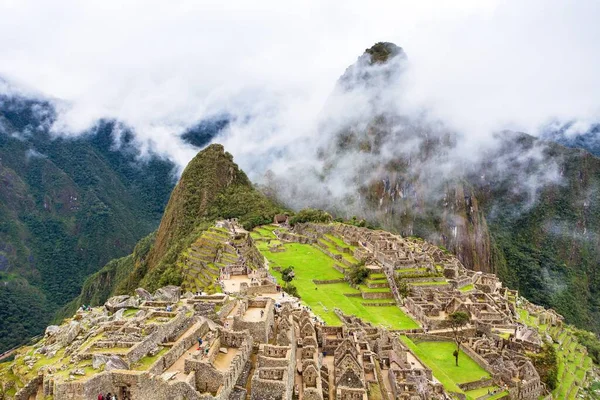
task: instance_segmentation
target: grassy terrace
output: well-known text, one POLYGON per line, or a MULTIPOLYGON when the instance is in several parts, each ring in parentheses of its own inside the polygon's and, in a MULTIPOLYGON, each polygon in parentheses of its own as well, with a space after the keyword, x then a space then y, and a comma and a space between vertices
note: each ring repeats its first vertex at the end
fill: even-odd
POLYGON ((443 286, 448 285, 447 281, 426 281, 424 282, 409 282, 409 285, 416 286, 443 286))
MULTIPOLYGON (((467 355, 461 350, 459 357, 459 367, 455 366, 455 360, 452 354, 455 348, 454 342, 414 342, 404 335, 400 338, 432 371, 435 378, 439 380, 447 390, 458 393, 464 393, 457 384, 476 381, 482 378, 490 378, 489 374, 467 355)), ((476 399, 470 393, 466 393, 468 399, 476 399)))
MULTIPOLYGON (((257 246, 266 257, 272 265, 284 268, 290 265, 294 267, 296 277, 293 282, 297 288, 303 302, 307 305, 329 325, 341 325, 340 321, 333 311, 335 307, 347 314, 354 315, 372 323, 394 329, 410 329, 419 328, 418 324, 409 317, 395 305, 385 306, 375 308, 363 305, 363 303, 387 302, 391 299, 373 300, 365 300, 360 297, 348 297, 344 294, 361 293, 346 283, 340 283, 321 285, 314 284, 312 279, 321 280, 328 280, 345 278, 343 274, 333 268, 335 261, 313 245, 294 243, 285 243, 283 252, 270 252, 267 246, 257 246)), ((385 292, 390 290, 385 288, 375 289, 367 288, 365 284, 360 290, 366 291, 385 292)), ((273 275, 282 283, 280 274, 276 271, 272 270, 273 275)), ((261 231, 257 234, 262 236, 265 232, 261 231)), ((260 237, 255 234, 256 238, 260 237)))
POLYGON ((358 263, 358 261, 352 254, 339 251, 336 247, 332 245, 328 242, 323 240, 320 240, 320 244, 321 243, 326 247, 329 252, 335 255, 341 255, 341 256, 352 264, 354 264, 358 263))
POLYGON ((474 285, 472 284, 468 284, 470 285, 467 285, 459 289, 460 291, 465 292, 470 291, 474 289, 474 285))

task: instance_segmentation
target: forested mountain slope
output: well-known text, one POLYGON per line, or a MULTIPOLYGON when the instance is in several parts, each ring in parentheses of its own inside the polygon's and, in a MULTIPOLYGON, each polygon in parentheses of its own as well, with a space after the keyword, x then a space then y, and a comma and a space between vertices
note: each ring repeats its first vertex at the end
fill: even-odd
POLYGON ((73 138, 55 138, 49 131, 56 114, 51 103, 15 96, 2 96, 0 100, 0 304, 0 351, 42 331, 51 319, 54 311, 78 295, 84 280, 111 259, 129 253, 138 240, 156 228, 175 180, 172 163, 155 157, 139 160, 139 154, 131 133, 112 121, 101 121, 86 134, 73 138))

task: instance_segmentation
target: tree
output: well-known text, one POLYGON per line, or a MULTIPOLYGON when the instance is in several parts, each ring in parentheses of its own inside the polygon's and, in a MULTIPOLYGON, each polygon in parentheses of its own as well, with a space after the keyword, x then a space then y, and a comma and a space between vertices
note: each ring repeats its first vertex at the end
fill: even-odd
POLYGON ((551 342, 544 342, 541 353, 535 354, 527 353, 528 357, 531 359, 534 366, 538 372, 542 381, 546 384, 549 390, 553 390, 557 387, 558 371, 558 364, 556 351, 551 342))
POLYGON ((314 222, 317 223, 328 223, 332 221, 332 216, 328 213, 322 210, 312 209, 303 209, 289 219, 289 225, 293 226, 298 223, 314 222))
POLYGON ((407 281, 400 276, 401 275, 395 275, 395 280, 397 287, 399 295, 403 298, 409 297, 412 293, 411 288, 407 281))
POLYGON ((462 328, 470 322, 470 317, 468 313, 462 311, 458 311, 448 315, 447 319, 449 323, 453 333, 455 342, 457 347, 453 354, 455 358, 456 362, 456 366, 458 366, 458 359, 460 351, 460 344, 463 338, 462 335, 462 328))
POLYGON ((285 288, 289 287, 291 281, 294 279, 295 275, 293 268, 295 268, 293 266, 289 266, 287 267, 281 271, 282 275, 282 279, 285 283, 285 288))
POLYGON ((291 266, 287 267, 281 271, 282 276, 282 280, 285 282, 284 289, 285 292, 292 296, 299 297, 299 295, 297 289, 294 285, 291 284, 291 282, 295 277, 295 273, 293 269, 295 267, 291 266))
POLYGON ((366 281, 369 275, 369 270, 366 268, 364 260, 351 267, 349 274, 349 278, 352 283, 356 285, 360 285, 366 281))

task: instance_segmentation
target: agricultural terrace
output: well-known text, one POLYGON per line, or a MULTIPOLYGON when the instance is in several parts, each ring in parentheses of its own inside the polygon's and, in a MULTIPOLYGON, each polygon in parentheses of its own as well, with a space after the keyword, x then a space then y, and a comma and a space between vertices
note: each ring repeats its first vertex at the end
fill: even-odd
POLYGON ((558 326, 550 327, 546 324, 541 323, 536 315, 531 314, 526 310, 522 308, 517 308, 521 320, 529 326, 535 328, 541 333, 547 333, 552 337, 557 356, 558 367, 557 380, 558 384, 556 388, 552 393, 555 398, 562 399, 576 399, 579 391, 585 380, 585 375, 593 369, 593 363, 591 358, 587 355, 587 351, 577 340, 572 329, 567 325, 560 327, 558 326))
MULTIPOLYGON (((419 328, 418 324, 409 317, 393 303, 393 299, 369 300, 358 297, 348 297, 344 294, 359 294, 363 292, 389 292, 389 288, 369 288, 365 285, 361 285, 359 289, 355 289, 345 282, 325 284, 315 284, 312 280, 340 280, 344 278, 343 274, 334 268, 335 260, 326 254, 315 245, 295 243, 282 243, 278 241, 270 228, 264 226, 250 233, 256 242, 257 247, 270 263, 271 272, 282 285, 281 274, 272 267, 281 267, 294 266, 295 277, 292 283, 296 286, 303 303, 311 307, 314 313, 323 319, 327 324, 340 326, 341 322, 334 312, 334 308, 338 308, 346 314, 351 314, 371 323, 391 329, 410 329, 419 328), (389 304, 384 306, 368 306, 369 303, 376 303, 389 304), (269 250, 274 246, 279 246, 277 251, 269 250)), ((380 275, 372 278, 386 282, 380 275)))

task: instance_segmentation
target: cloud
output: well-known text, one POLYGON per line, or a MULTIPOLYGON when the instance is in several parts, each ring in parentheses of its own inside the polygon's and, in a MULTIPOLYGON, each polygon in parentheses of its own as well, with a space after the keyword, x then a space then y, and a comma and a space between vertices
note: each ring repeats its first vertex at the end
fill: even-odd
POLYGON ((361 97, 339 103, 345 110, 327 109, 329 116, 323 114, 337 79, 348 65, 353 64, 365 48, 380 40, 395 42, 406 50, 409 62, 402 80, 389 92, 388 105, 401 106, 404 114, 433 121, 443 121, 445 129, 462 133, 464 154, 474 154, 493 141, 492 133, 505 128, 534 132, 550 120, 597 121, 600 65, 598 11, 592 0, 582 0, 568 5, 558 0, 540 1, 373 1, 366 8, 364 2, 306 1, 299 2, 181 1, 80 2, 69 0, 51 2, 0 0, 0 76, 21 87, 32 88, 57 102, 60 112, 53 131, 60 135, 74 135, 92 126, 100 118, 113 118, 134 129, 144 151, 155 150, 183 166, 196 152, 177 136, 206 116, 228 114, 242 117, 229 127, 223 140, 243 168, 257 179, 268 169, 281 169, 293 159, 296 169, 314 165, 314 153, 325 140, 320 124, 337 113, 339 118, 360 117, 361 97))

